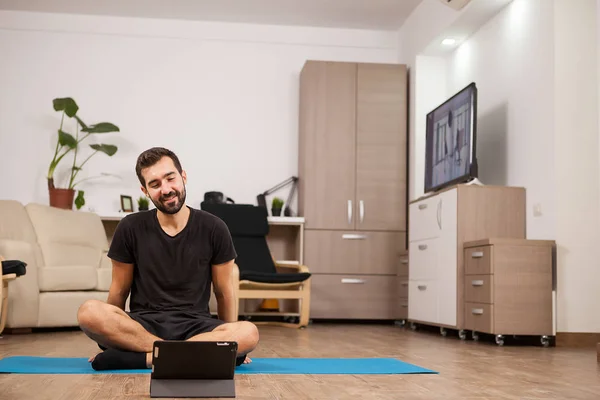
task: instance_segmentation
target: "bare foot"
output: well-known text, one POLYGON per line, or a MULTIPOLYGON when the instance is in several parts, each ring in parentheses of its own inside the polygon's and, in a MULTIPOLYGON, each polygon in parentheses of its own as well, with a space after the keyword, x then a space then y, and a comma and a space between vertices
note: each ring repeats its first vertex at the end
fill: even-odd
POLYGON ((252 362, 253 361, 249 358, 251 357, 246 356, 245 360, 244 360, 243 364, 248 364, 252 362))

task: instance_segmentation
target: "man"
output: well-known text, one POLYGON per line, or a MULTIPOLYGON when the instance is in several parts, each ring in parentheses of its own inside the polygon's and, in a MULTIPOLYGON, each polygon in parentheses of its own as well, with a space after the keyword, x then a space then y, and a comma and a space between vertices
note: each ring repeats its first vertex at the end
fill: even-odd
POLYGON ((92 300, 85 302, 78 311, 78 319, 81 329, 105 351, 90 359, 95 370, 151 368, 153 344, 156 340, 234 341, 238 343, 237 364, 252 361, 245 356, 256 347, 259 337, 257 327, 249 322, 237 322, 232 274, 236 254, 230 234, 223 221, 209 213, 185 206, 187 177, 175 153, 163 148, 150 148, 138 157, 136 169, 143 193, 151 199, 157 209, 129 215, 122 219, 115 231, 108 255, 112 262, 112 281, 106 303, 92 300), (209 303, 211 282, 214 288, 218 307, 218 319, 212 318, 209 311, 209 303), (130 293, 130 312, 124 312, 126 300, 130 293))

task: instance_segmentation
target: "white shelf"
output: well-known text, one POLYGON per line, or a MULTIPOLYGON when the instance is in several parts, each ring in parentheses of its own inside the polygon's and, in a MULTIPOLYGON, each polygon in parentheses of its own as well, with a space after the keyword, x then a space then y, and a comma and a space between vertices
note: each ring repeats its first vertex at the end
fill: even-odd
POLYGON ((268 222, 272 225, 301 225, 305 223, 305 221, 304 217, 279 217, 269 216, 268 218, 268 222))
POLYGON ((95 213, 99 215, 102 220, 107 221, 119 221, 126 216, 130 214, 134 214, 135 212, 104 212, 100 213, 95 213))
MULTIPOLYGON (((269 216, 268 219, 269 224, 274 225, 302 225, 305 221, 304 217, 277 217, 269 216)), ((102 220, 109 221, 119 221, 127 215, 135 213, 136 212, 103 212, 98 214, 102 220)))

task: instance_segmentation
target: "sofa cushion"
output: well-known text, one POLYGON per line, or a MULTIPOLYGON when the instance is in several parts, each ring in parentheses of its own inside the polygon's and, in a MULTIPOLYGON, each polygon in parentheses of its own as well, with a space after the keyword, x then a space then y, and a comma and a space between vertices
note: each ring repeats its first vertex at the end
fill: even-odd
POLYGON ((97 285, 95 289, 99 291, 109 291, 112 280, 112 269, 105 268, 101 268, 97 270, 98 279, 97 277, 97 285))
POLYGON ((0 239, 15 240, 30 243, 36 243, 37 239, 35 231, 29 216, 24 206, 17 201, 11 200, 0 200, 0 239))
POLYGON ((92 266, 81 265, 79 266, 72 266, 48 267, 42 268, 38 271, 39 275, 38 281, 41 292, 58 291, 87 290, 93 289, 97 286, 98 278, 97 271, 98 269, 92 266))
POLYGON ((35 230, 38 242, 42 251, 45 267, 85 266, 100 267, 102 253, 108 251, 108 240, 100 217, 94 213, 66 210, 39 204, 32 203, 25 206, 35 230))

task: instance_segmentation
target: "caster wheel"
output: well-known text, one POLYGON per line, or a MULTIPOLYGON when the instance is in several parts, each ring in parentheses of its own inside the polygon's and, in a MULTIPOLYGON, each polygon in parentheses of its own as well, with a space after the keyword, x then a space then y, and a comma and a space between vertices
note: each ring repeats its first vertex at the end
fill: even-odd
POLYGON ((441 327, 440 330, 440 332, 441 336, 446 337, 447 335, 447 330, 445 328, 441 327))
POLYGON ((396 320, 395 325, 402 327, 404 327, 406 324, 406 320, 399 320, 401 321, 397 321, 396 320))
POLYGON ((474 331, 472 333, 472 337, 473 341, 478 341, 479 339, 479 338, 478 334, 474 331))
POLYGON ((467 336, 466 331, 464 330, 459 330, 458 335, 461 340, 465 340, 467 336))
POLYGON ((504 344, 504 336, 502 335, 496 335, 495 342, 496 340, 496 344, 500 345, 498 346, 503 346, 504 344))
POLYGON ((550 343, 548 336, 543 335, 540 340, 542 345, 545 347, 549 347, 550 343))
POLYGON ((411 330, 416 331, 417 329, 417 325, 413 322, 411 322, 410 325, 411 330))

